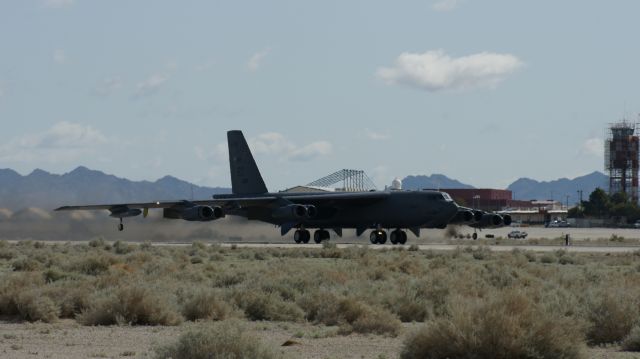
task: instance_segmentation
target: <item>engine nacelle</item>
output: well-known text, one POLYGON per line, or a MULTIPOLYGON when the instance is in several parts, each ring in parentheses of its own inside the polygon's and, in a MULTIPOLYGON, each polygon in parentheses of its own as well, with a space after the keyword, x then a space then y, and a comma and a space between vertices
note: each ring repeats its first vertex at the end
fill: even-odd
POLYGON ((143 211, 139 209, 129 209, 128 207, 124 207, 122 208, 114 208, 110 210, 111 212, 110 217, 119 218, 134 217, 140 215, 143 211))
POLYGON ((221 207, 216 206, 214 207, 206 206, 195 206, 184 208, 165 208, 163 212, 163 217, 173 219, 182 219, 188 221, 200 221, 202 222, 215 220, 220 218, 224 216, 224 213, 221 207))
POLYGON ((502 225, 503 223, 503 219, 500 215, 489 213, 485 213, 482 217, 480 221, 480 226, 483 227, 497 227, 502 225))
POLYGON ((309 218, 314 218, 317 216, 318 212, 317 208, 315 206, 311 205, 306 205, 306 217, 309 218))
POLYGON ((481 222, 483 217, 485 214, 485 212, 477 210, 475 210, 473 211, 474 221, 479 222, 481 222))
POLYGON ((503 215, 502 216, 503 222, 505 226, 507 226, 511 225, 512 221, 511 215, 505 214, 503 215))
POLYGON ((273 218, 280 219, 288 219, 295 220, 302 219, 308 216, 309 212, 309 207, 313 207, 312 212, 316 210, 314 206, 307 206, 296 204, 291 204, 275 209, 272 214, 273 218))
POLYGON ((463 210, 462 211, 458 211, 456 215, 454 217, 450 222, 450 223, 455 224, 459 224, 470 223, 475 221, 475 217, 473 211, 463 210))

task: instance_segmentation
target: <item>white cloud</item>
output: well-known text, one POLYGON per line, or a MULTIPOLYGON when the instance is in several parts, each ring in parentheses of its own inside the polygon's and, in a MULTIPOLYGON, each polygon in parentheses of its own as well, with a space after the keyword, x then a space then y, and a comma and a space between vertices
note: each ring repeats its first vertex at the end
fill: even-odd
POLYGON ((309 161, 319 157, 328 155, 332 153, 332 144, 326 141, 318 141, 309 144, 300 148, 297 148, 288 154, 288 159, 294 161, 309 161))
POLYGON ((114 77, 106 78, 95 88, 94 87, 93 94, 101 96, 106 96, 110 95, 121 88, 123 84, 122 79, 118 76, 114 77))
POLYGON ((29 134, 10 140, 6 143, 0 146, 0 160, 10 162, 33 162, 35 161, 53 163, 71 161, 84 155, 89 151, 100 145, 108 144, 108 139, 97 130, 87 125, 64 121, 56 124, 49 129, 43 132, 33 134, 29 134))
POLYGON ((263 59, 269 54, 270 50, 271 49, 266 49, 252 55, 247 64, 247 68, 251 71, 257 71, 260 66, 263 59))
POLYGON ((600 138, 590 138, 585 141, 582 146, 580 150, 580 154, 590 156, 600 157, 604 157, 604 141, 600 138))
POLYGON ((470 89, 481 87, 494 87, 508 75, 524 65, 516 56, 509 54, 501 54, 485 52, 456 58, 450 57, 441 50, 433 50, 421 54, 409 53, 403 53, 397 58, 393 67, 378 69, 375 76, 389 84, 401 84, 432 92, 452 90, 454 91, 470 89))
POLYGON ((368 139, 376 141, 385 140, 389 139, 391 137, 387 134, 373 131, 369 129, 365 129, 364 134, 368 139))
MULTIPOLYGON (((332 153, 333 147, 331 143, 327 141, 316 141, 303 146, 297 145, 288 139, 282 134, 275 132, 267 132, 251 138, 247 139, 248 144, 254 156, 259 155, 274 157, 279 160, 290 161, 308 161, 319 157, 328 155, 332 153)), ((226 143, 221 143, 212 148, 214 149, 198 147, 194 148, 197 158, 207 161, 209 160, 228 161, 228 148, 226 143)))
POLYGON ((458 6, 459 2, 458 0, 439 0, 434 3, 432 7, 435 11, 444 12, 453 10, 458 6))
POLYGON ((54 50, 52 58, 55 63, 61 65, 66 63, 67 61, 67 57, 65 51, 61 49, 58 49, 54 50))
POLYGON ((44 5, 45 7, 54 8, 61 8, 71 6, 74 2, 74 0, 44 0, 44 5))
POLYGON ((145 80, 138 83, 136 92, 134 97, 138 98, 151 95, 157 92, 168 80, 168 76, 161 74, 157 73, 152 75, 145 80))

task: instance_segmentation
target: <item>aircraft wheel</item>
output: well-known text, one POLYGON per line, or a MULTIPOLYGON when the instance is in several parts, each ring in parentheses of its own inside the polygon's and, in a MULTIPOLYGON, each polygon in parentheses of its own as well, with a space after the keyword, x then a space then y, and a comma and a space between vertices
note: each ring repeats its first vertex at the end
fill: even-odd
POLYGON ((310 232, 307 230, 302 230, 303 235, 302 240, 303 243, 309 243, 310 237, 310 232))
POLYGON ((378 242, 378 236, 376 231, 372 231, 370 234, 370 242, 373 244, 377 244, 378 242))
POLYGON ((477 232, 476 234, 475 231, 472 235, 472 239, 475 240, 478 238, 477 232))
POLYGON ((398 236, 399 232, 400 231, 396 231, 398 230, 391 232, 390 237, 390 242, 394 245, 398 244, 399 240, 399 237, 401 238, 401 236, 402 235, 398 236))
POLYGON ((294 239, 295 243, 301 243, 303 238, 303 235, 301 230, 296 230, 294 233, 294 239))
POLYGON ((314 242, 318 244, 322 242, 323 238, 323 231, 321 230, 316 230, 314 233, 314 242))
POLYGON ((387 234, 386 232, 381 230, 382 231, 377 232, 377 240, 378 244, 385 244, 387 240, 387 234))
POLYGON ((404 245, 407 241, 407 233, 403 231, 400 231, 400 237, 398 242, 400 243, 398 244, 404 245))
POLYGON ((125 230, 124 229, 124 226, 121 222, 118 226, 118 230, 121 231, 125 230))

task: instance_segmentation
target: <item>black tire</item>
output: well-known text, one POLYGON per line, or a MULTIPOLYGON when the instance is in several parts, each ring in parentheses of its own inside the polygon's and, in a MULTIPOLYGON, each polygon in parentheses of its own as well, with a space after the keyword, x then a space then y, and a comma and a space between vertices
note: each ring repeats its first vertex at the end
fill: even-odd
POLYGON ((302 242, 303 235, 302 234, 300 230, 296 230, 294 234, 294 242, 298 244, 302 242))
POLYGON ((380 231, 380 233, 378 237, 378 244, 385 244, 387 240, 387 233, 384 231, 380 231))
POLYGON ((473 233, 472 235, 472 239, 475 240, 477 240, 478 236, 477 233, 473 233))
POLYGON ((302 231, 303 235, 302 240, 305 244, 309 243, 310 238, 311 236, 309 231, 305 230, 302 231))
POLYGON ((390 242, 394 245, 398 244, 400 237, 401 239, 401 234, 399 237, 399 231, 392 231, 390 235, 390 242))
POLYGON ((401 234, 399 240, 399 244, 404 245, 407 241, 407 233, 403 231, 401 231, 400 234, 401 234))
POLYGON ((321 230, 316 230, 314 233, 314 242, 317 244, 321 243, 323 239, 323 234, 321 230))
POLYGON ((378 237, 376 231, 372 231, 370 234, 370 242, 373 244, 378 244, 378 237))
POLYGON ((124 226, 121 222, 118 226, 118 230, 121 231, 125 230, 124 229, 124 226))

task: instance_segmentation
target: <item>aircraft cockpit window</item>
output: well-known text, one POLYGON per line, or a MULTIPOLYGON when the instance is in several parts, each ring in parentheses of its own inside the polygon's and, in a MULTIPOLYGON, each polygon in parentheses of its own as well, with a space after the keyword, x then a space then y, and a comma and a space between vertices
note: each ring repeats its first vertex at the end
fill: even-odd
POLYGON ((444 192, 442 194, 444 198, 444 200, 448 202, 452 202, 453 201, 449 194, 444 192))

